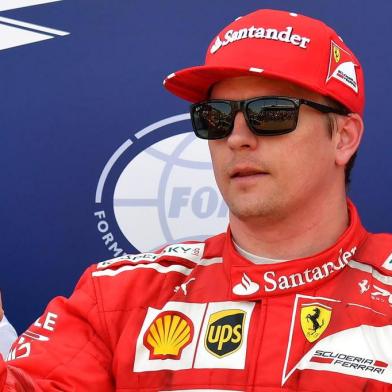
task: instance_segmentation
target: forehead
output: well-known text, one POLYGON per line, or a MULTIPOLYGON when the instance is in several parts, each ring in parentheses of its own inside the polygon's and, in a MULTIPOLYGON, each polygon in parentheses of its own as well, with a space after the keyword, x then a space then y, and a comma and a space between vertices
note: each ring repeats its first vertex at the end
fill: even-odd
POLYGON ((286 96, 304 98, 321 102, 325 101, 323 96, 293 83, 287 81, 257 76, 244 76, 225 79, 215 84, 211 90, 210 98, 217 99, 232 99, 239 100, 262 96, 270 96, 274 95, 279 96, 286 96))

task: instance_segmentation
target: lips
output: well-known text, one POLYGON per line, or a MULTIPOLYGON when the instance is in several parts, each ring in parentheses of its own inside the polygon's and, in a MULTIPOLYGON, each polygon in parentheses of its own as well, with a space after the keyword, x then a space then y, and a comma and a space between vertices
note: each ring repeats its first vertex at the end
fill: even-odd
POLYGON ((233 169, 229 170, 229 174, 230 178, 236 178, 249 177, 259 175, 263 175, 268 174, 267 172, 258 168, 252 167, 234 167, 233 169))

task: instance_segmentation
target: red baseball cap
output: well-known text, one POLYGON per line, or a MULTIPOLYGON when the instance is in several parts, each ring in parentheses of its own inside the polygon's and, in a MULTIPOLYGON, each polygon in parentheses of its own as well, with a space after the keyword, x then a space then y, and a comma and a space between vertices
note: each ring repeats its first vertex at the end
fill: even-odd
POLYGON ((365 96, 363 71, 359 61, 334 30, 319 20, 294 13, 282 11, 263 9, 238 18, 222 30, 213 40, 208 47, 204 65, 184 69, 171 74, 164 80, 165 87, 174 94, 191 102, 202 101, 208 97, 211 86, 224 79, 241 76, 260 75, 271 78, 283 79, 334 99, 342 104, 352 112, 363 113, 365 96))

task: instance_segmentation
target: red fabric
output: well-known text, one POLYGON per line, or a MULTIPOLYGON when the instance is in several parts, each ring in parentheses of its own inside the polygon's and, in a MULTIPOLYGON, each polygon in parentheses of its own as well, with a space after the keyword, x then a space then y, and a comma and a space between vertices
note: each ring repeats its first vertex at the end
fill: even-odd
POLYGON ((319 20, 283 11, 269 10, 258 10, 236 20, 223 29, 212 41, 208 48, 204 65, 182 69, 168 76, 164 82, 165 87, 174 94, 188 101, 197 102, 207 98, 212 85, 223 79, 238 76, 257 75, 286 80, 336 100, 354 112, 363 113, 365 96, 363 71, 359 61, 334 30, 319 20))
POLYGON ((140 257, 122 257, 90 267, 84 274, 70 298, 55 298, 48 306, 44 314, 20 338, 13 348, 7 370, 2 361, 0 371, 0 391, 29 390, 28 383, 33 382, 36 391, 119 391, 224 390, 265 392, 282 391, 328 392, 332 391, 380 391, 392 390, 390 342, 392 337, 392 312, 390 297, 392 289, 391 270, 381 267, 392 251, 392 235, 369 235, 362 227, 354 207, 349 203, 351 224, 335 245, 313 257, 271 265, 255 265, 241 257, 233 247, 229 233, 213 237, 202 243, 184 243, 165 248, 154 254, 147 253, 140 257), (339 267, 326 276, 314 273, 327 262, 339 267), (276 288, 270 292, 271 283, 263 277, 270 272, 275 272, 276 288), (360 337, 351 345, 345 342, 358 333, 360 337), (347 250, 351 252, 342 264, 338 261, 347 250), (248 277, 242 282, 244 271, 248 277))

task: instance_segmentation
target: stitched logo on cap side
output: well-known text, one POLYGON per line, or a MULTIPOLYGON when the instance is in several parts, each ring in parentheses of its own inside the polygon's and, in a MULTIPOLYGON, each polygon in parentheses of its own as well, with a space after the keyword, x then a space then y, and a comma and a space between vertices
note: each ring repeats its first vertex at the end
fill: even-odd
POLYGON ((297 34, 293 34, 293 27, 288 26, 285 30, 279 31, 273 28, 267 28, 251 26, 247 28, 243 28, 239 30, 229 30, 225 33, 223 41, 218 35, 209 52, 213 54, 223 47, 239 40, 252 38, 257 39, 261 39, 274 40, 289 43, 295 46, 305 49, 307 48, 307 44, 311 41, 310 38, 304 37, 297 34))
POLYGON ((340 47, 333 41, 331 41, 331 46, 329 64, 328 75, 326 80, 327 84, 332 78, 337 80, 341 82, 353 90, 358 94, 358 88, 357 77, 355 68, 357 65, 353 61, 351 54, 340 47))

